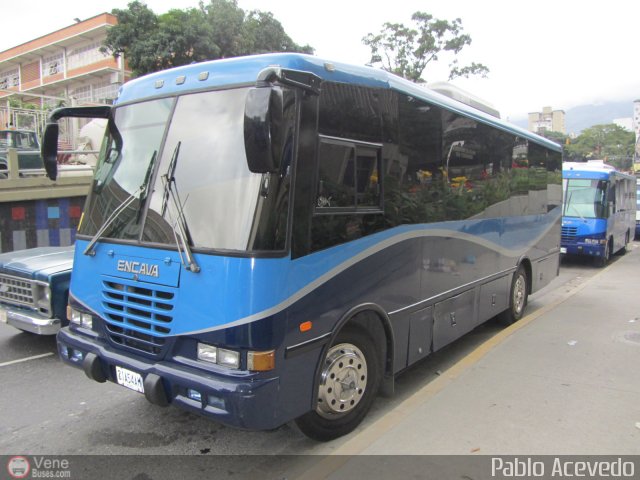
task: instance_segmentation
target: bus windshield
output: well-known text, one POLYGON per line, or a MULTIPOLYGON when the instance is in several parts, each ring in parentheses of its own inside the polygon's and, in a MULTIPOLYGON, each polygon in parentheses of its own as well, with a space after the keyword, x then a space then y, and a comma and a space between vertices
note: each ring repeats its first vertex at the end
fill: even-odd
POLYGON ((606 218, 606 195, 608 182, 604 180, 588 179, 564 179, 564 201, 563 216, 586 218, 606 218))
POLYGON ((100 237, 175 246, 178 222, 186 234, 186 242, 194 248, 245 251, 285 249, 289 199, 289 165, 292 149, 292 137, 284 140, 289 146, 283 155, 281 172, 271 174, 256 174, 248 171, 244 143, 244 110, 247 88, 206 92, 161 99, 119 107, 114 110, 101 151, 93 188, 79 234, 94 235, 108 222, 100 237))

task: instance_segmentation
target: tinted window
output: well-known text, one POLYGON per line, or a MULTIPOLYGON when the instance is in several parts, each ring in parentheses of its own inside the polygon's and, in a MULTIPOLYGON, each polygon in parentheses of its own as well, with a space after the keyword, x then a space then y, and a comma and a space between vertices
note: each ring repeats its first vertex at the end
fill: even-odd
POLYGON ((316 201, 316 209, 320 210, 340 208, 350 210, 380 208, 381 192, 379 183, 380 175, 380 147, 376 146, 363 145, 337 139, 320 138, 318 152, 318 181, 316 201))
POLYGON ((379 111, 379 92, 373 89, 344 84, 331 83, 327 82, 323 84, 320 96, 319 129, 319 134, 335 137, 376 143, 381 141, 381 121, 379 111))

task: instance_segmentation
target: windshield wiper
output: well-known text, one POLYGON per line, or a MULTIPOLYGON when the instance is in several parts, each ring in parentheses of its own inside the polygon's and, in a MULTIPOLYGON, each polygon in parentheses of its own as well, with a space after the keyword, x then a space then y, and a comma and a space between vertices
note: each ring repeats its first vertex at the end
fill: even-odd
POLYGON ((136 217, 136 225, 140 222, 141 215, 150 191, 151 187, 150 183, 153 170, 155 166, 157 156, 157 152, 154 151, 145 175, 142 186, 141 185, 142 190, 139 197, 140 201, 136 217))
POLYGON ((92 238, 83 253, 84 255, 95 256, 95 251, 94 247, 97 242, 111 225, 120 215, 125 210, 137 199, 144 201, 143 196, 146 198, 149 188, 148 184, 156 157, 158 151, 154 151, 151 158, 150 163, 144 178, 143 183, 136 191, 132 193, 114 210, 101 227, 92 238))
POLYGON ((184 213, 183 204, 180 199, 175 178, 175 171, 180 150, 181 142, 179 141, 176 146, 166 173, 161 176, 163 187, 163 198, 161 210, 161 215, 163 218, 167 210, 167 205, 170 198, 178 217, 175 223, 169 211, 169 217, 179 255, 182 263, 186 269, 194 273, 198 273, 201 269, 196 262, 189 245, 191 237, 189 231, 184 213), (186 259, 186 263, 182 253, 183 249, 186 259))

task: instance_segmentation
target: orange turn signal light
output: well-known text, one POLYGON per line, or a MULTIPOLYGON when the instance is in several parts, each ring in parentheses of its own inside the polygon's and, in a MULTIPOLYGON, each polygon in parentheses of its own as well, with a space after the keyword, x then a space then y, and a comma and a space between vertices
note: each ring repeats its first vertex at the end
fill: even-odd
POLYGON ((311 330, 313 325, 311 321, 307 321, 300 324, 299 327, 300 332, 305 332, 311 330))
POLYGON ((249 351, 247 354, 247 366, 248 370, 253 371, 269 371, 275 369, 275 349, 270 351, 261 352, 249 351))

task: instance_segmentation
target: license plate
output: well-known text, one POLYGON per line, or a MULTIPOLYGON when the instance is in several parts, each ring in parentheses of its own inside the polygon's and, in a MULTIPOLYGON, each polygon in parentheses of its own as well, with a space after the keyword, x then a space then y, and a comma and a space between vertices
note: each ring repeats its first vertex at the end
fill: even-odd
POLYGON ((562 254, 566 254, 567 252, 567 251, 566 247, 561 247, 560 249, 560 253, 562 254))
POLYGON ((0 306, 0 323, 7 323, 7 311, 3 309, 0 306))
POLYGON ((144 394, 144 389, 142 376, 140 374, 118 366, 116 366, 116 375, 117 383, 125 387, 144 394))

